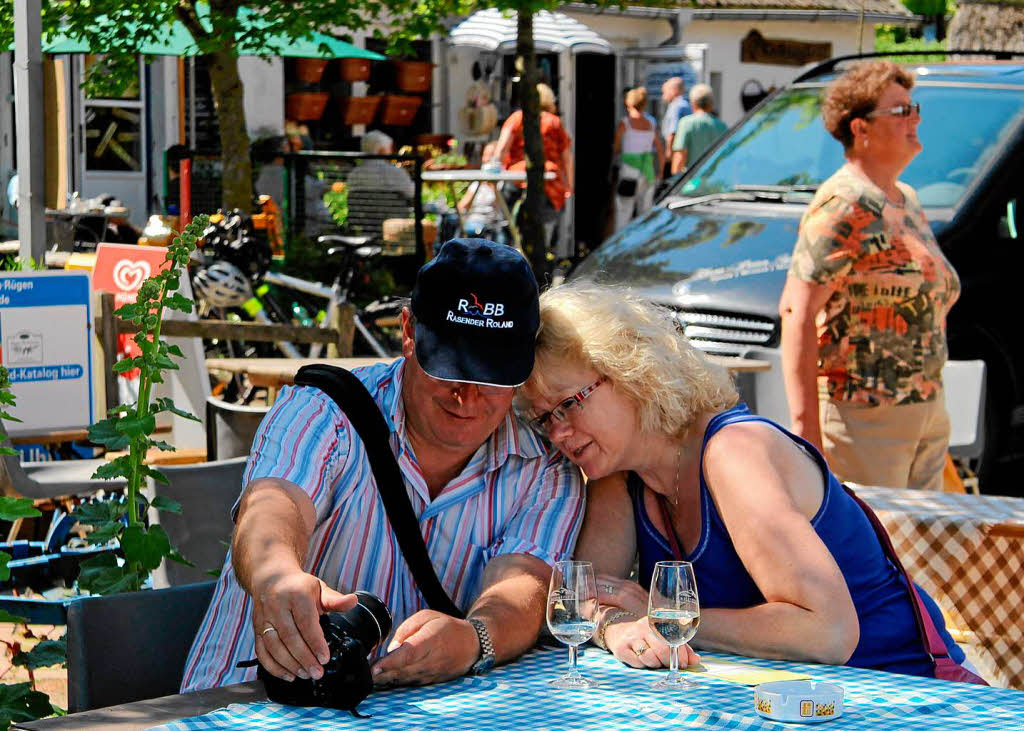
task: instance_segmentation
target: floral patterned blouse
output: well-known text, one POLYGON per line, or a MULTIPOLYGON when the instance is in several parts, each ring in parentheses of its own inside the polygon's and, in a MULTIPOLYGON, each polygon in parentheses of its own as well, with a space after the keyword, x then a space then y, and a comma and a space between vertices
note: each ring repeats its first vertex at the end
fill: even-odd
POLYGON ((881 189, 846 164, 820 187, 802 220, 789 271, 789 275, 806 282, 835 286, 835 290, 817 317, 819 382, 824 382, 829 399, 875 406, 922 402, 934 399, 942 386, 941 371, 947 358, 946 316, 960 294, 959 278, 939 248, 913 189, 904 183, 896 183, 905 197, 901 206, 889 201, 881 189))

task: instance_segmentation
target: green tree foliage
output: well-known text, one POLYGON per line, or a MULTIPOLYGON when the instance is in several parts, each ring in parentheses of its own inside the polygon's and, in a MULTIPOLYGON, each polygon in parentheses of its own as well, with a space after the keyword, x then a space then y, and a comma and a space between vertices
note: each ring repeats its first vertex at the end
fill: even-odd
MULTIPOLYGON (((105 62, 92 67, 87 83, 95 93, 114 94, 126 88, 135 80, 137 55, 146 45, 164 40, 174 21, 180 21, 190 34, 199 53, 208 59, 213 94, 218 116, 222 152, 224 208, 250 210, 252 200, 252 174, 243 100, 244 91, 238 70, 239 39, 271 56, 281 49, 276 44, 309 39, 313 31, 328 32, 332 29, 363 30, 389 18, 388 33, 378 25, 373 31, 376 36, 388 38, 394 47, 402 48, 412 38, 425 37, 440 27, 440 21, 458 11, 462 0, 318 0, 314 3, 276 0, 43 0, 43 33, 52 36, 59 32, 72 39, 86 42, 92 50, 103 49, 105 62), (258 25, 245 21, 254 16, 260 17, 258 25)), ((13 42, 13 12, 15 0, 0 0, 0 47, 7 47, 13 42)))

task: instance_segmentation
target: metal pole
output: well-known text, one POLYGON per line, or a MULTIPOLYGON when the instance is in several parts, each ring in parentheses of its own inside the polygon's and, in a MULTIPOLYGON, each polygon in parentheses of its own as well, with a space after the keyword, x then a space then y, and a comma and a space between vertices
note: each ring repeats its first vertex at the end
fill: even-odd
POLYGON ((42 29, 41 0, 21 0, 15 3, 15 81, 18 187, 18 225, 21 260, 43 263, 46 246, 45 223, 45 149, 43 110, 43 82, 41 40, 42 29))

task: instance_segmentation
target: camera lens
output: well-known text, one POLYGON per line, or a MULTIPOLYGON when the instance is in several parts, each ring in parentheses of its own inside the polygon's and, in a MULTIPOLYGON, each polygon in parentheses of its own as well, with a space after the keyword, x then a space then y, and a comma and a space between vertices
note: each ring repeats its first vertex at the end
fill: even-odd
POLYGON ((345 612, 327 615, 334 630, 342 635, 346 635, 359 641, 368 655, 383 640, 390 634, 392 627, 392 619, 389 609, 379 598, 368 592, 356 591, 358 601, 357 605, 345 612))

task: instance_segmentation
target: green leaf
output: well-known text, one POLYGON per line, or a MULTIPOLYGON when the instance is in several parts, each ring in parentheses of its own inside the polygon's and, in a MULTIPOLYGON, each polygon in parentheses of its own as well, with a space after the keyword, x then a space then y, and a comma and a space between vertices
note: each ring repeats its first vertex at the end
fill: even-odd
POLYGON ((101 465, 96 469, 92 476, 95 479, 103 479, 108 480, 120 477, 129 478, 132 468, 132 464, 130 455, 124 454, 111 461, 101 465))
POLYGON ((34 502, 31 498, 15 497, 6 497, 0 497, 0 520, 13 521, 20 518, 37 517, 42 513, 34 507, 34 502))
POLYGON ((8 567, 9 560, 12 560, 12 556, 5 552, 0 552, 0 581, 5 581, 9 580, 11 571, 8 567))
POLYGON ((130 570, 125 566, 118 566, 114 555, 109 552, 82 562, 78 583, 81 588, 91 593, 103 595, 137 590, 141 587, 143 578, 138 572, 130 570))
POLYGON ((0 623, 8 623, 23 624, 29 622, 28 618, 18 616, 10 613, 5 610, 0 610, 0 623))
POLYGON ((133 369, 135 366, 133 358, 128 358, 117 361, 111 368, 115 373, 124 373, 133 369))
POLYGON ((183 556, 178 552, 176 550, 172 549, 170 553, 167 555, 167 559, 186 566, 195 568, 195 564, 190 561, 183 556))
POLYGON ((166 297, 164 304, 165 307, 187 313, 193 312, 193 302, 179 292, 175 292, 166 297))
POLYGON ((120 433, 116 428, 117 419, 109 418, 100 421, 89 427, 89 439, 94 442, 105 446, 108 450, 117 451, 123 449, 129 445, 130 440, 120 433))
POLYGON ((172 344, 168 344, 166 352, 171 355, 181 358, 185 357, 179 346, 172 344))
POLYGON ((0 685, 0 725, 15 722, 31 721, 50 715, 52 706, 46 694, 33 690, 29 682, 7 685, 0 685))
POLYGON ((154 498, 150 504, 151 507, 161 511, 179 514, 181 513, 181 504, 165 496, 159 495, 154 498))
POLYGON ((180 370, 179 366, 167 356, 158 354, 153 361, 156 367, 166 370, 180 370))
POLYGON ((153 414, 147 414, 141 417, 134 415, 126 415, 119 418, 115 423, 115 427, 118 433, 125 435, 131 439, 135 439, 150 435, 156 428, 155 418, 153 414))
POLYGON ((112 540, 119 538, 121 529, 123 528, 123 524, 119 521, 106 523, 96 527, 86 535, 86 541, 92 545, 103 545, 108 543, 112 540))
POLYGON ((85 525, 100 526, 118 521, 120 517, 127 512, 127 507, 124 503, 120 503, 110 500, 104 500, 79 504, 71 515, 80 523, 85 525))
POLYGON ((13 665, 25 667, 30 670, 64 664, 67 659, 67 647, 66 642, 63 638, 59 640, 45 640, 38 643, 29 651, 19 653, 12 658, 13 665))
POLYGON ((136 302, 124 305, 115 311, 115 315, 123 320, 136 321, 144 317, 148 309, 144 304, 136 302))
POLYGON ((146 465, 141 465, 140 470, 143 475, 147 475, 154 479, 157 482, 164 484, 169 484, 168 479, 159 471, 146 465))
POLYGON ((154 447, 162 451, 169 451, 171 452, 176 451, 176 447, 164 441, 160 440, 151 440, 150 445, 152 447, 154 447))
POLYGON ((138 525, 126 527, 121 538, 121 545, 127 562, 140 564, 143 569, 151 571, 157 568, 165 556, 171 552, 170 543, 166 533, 161 526, 157 525, 150 526, 148 530, 138 525))
POLYGON ((160 397, 156 399, 156 407, 153 413, 165 412, 169 412, 193 421, 200 422, 202 420, 190 413, 177 408, 169 397, 160 397))

